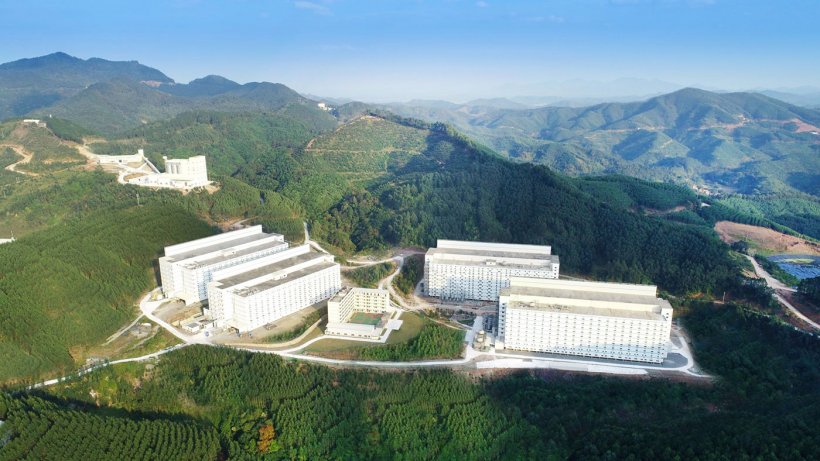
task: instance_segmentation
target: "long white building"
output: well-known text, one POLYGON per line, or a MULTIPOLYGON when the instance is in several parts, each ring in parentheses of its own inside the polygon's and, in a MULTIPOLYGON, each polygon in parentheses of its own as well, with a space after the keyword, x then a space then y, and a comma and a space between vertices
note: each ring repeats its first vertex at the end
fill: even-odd
POLYGON ((309 245, 303 245, 213 273, 213 281, 208 284, 208 297, 209 303, 206 316, 216 321, 218 327, 234 328, 241 332, 249 331, 282 318, 314 304, 331 298, 341 287, 340 267, 332 255, 311 252, 309 245))
POLYGON ((216 271, 234 266, 286 250, 288 246, 282 235, 263 233, 261 226, 257 225, 239 230, 220 234, 171 246, 165 247, 165 255, 159 259, 160 271, 163 291, 166 297, 177 297, 182 299, 188 304, 205 300, 207 296, 207 285, 212 279, 212 274, 216 271))
POLYGON ((513 277, 509 287, 502 290, 499 299, 499 327, 496 347, 515 350, 554 353, 656 363, 662 362, 667 356, 673 310, 668 301, 658 298, 656 286, 592 282, 585 282, 513 277))
POLYGON ((424 288, 427 295, 450 300, 462 300, 467 299, 491 301, 497 300, 501 289, 509 286, 509 279, 514 276, 557 279, 559 275, 559 257, 551 254, 551 246, 437 240, 437 248, 430 248, 425 256, 424 288))

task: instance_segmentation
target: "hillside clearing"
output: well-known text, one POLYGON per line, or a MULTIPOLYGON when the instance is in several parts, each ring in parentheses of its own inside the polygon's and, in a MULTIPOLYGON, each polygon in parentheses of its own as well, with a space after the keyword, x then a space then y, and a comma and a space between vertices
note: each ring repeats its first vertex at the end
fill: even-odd
POLYGON ((779 253, 820 255, 820 245, 805 239, 781 233, 768 228, 726 221, 720 221, 715 224, 715 230, 723 241, 729 244, 742 240, 750 243, 754 248, 767 253, 779 253))

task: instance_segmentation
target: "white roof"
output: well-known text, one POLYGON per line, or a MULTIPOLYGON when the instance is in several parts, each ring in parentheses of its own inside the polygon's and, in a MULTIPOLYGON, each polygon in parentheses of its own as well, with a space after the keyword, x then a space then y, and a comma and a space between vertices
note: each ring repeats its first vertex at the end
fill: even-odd
POLYGON ((327 324, 326 329, 332 332, 343 332, 348 331, 348 332, 361 334, 362 333, 374 333, 377 329, 381 331, 381 328, 377 328, 376 326, 367 324, 350 323, 344 322, 332 322, 327 324))

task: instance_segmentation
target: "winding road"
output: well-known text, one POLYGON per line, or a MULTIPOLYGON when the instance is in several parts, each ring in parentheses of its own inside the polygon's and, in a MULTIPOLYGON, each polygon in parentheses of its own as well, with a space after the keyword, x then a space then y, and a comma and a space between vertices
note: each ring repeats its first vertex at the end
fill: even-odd
MULTIPOLYGON (((153 313, 167 300, 151 300, 156 290, 144 295, 139 304, 141 315, 156 323, 182 341, 182 343, 144 356, 101 363, 81 370, 74 375, 80 376, 106 366, 123 363, 151 360, 180 348, 195 344, 219 347, 228 347, 254 353, 274 354, 291 359, 340 366, 352 366, 389 369, 426 368, 431 367, 490 369, 551 369, 580 372, 626 375, 647 375, 651 372, 673 372, 700 378, 712 378, 697 369, 692 353, 682 333, 674 329, 670 343, 670 358, 665 365, 630 363, 588 358, 562 357, 497 351, 493 348, 487 351, 478 351, 472 347, 473 338, 483 327, 483 315, 476 315, 472 328, 466 327, 464 356, 458 359, 410 361, 405 362, 350 360, 336 359, 307 355, 300 353, 309 345, 329 337, 322 335, 284 350, 276 350, 250 345, 228 345, 212 343, 213 338, 202 332, 192 335, 184 334, 153 313)), ((419 309, 403 306, 403 298, 393 291, 392 280, 400 271, 404 262, 403 253, 391 258, 379 261, 354 262, 365 265, 376 264, 388 261, 398 261, 398 268, 379 283, 379 288, 386 286, 405 311, 419 309)), ((328 253, 319 244, 310 240, 307 223, 304 223, 305 241, 320 252, 328 253)), ((53 385, 66 380, 62 377, 31 385, 29 389, 53 385)), ((353 341, 382 343, 387 337, 376 340, 357 338, 344 338, 353 341)), ((300 338, 308 336, 306 331, 300 338)))
POLYGON ((6 148, 10 149, 18 155, 24 157, 19 161, 6 166, 4 170, 28 176, 35 177, 40 176, 35 173, 18 170, 17 167, 28 163, 33 159, 33 155, 20 146, 15 144, 1 143, 0 148, 6 148))
POLYGON ((796 317, 818 330, 820 330, 820 324, 813 321, 802 313, 782 296, 778 292, 779 290, 793 292, 797 291, 793 288, 789 287, 773 277, 766 271, 759 264, 752 256, 744 255, 752 264, 757 276, 765 280, 768 286, 774 290, 774 294, 773 295, 777 301, 788 309, 796 317))

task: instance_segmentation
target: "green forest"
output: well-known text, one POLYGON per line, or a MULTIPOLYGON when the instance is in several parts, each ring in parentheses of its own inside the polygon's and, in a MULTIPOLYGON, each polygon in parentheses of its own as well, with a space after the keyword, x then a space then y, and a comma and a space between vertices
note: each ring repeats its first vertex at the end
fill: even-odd
MULTIPOLYGON (((688 89, 640 103, 606 104, 587 109, 545 108, 526 111, 490 111, 464 126, 464 112, 431 119, 450 121, 482 142, 474 141, 447 124, 400 117, 356 102, 327 111, 280 83, 239 84, 214 76, 178 86, 162 73, 133 62, 82 61, 58 52, 4 72, 0 113, 43 117, 46 128, 8 118, 0 127, 0 239, 13 233, 18 240, 0 248, 0 460, 190 459, 195 460, 432 460, 561 459, 746 461, 820 459, 820 340, 787 324, 767 285, 740 277, 741 258, 715 236, 714 222, 730 220, 820 239, 816 140, 790 123, 794 118, 817 124, 818 114, 758 95, 713 93, 688 89), (433 246, 438 238, 548 244, 561 259, 562 273, 600 280, 657 284, 675 306, 675 318, 687 331, 698 366, 715 377, 710 381, 659 374, 640 379, 553 371, 479 371, 468 365, 393 370, 332 366, 218 347, 189 346, 150 361, 106 366, 79 377, 75 372, 108 336, 134 319, 138 298, 158 283, 156 263, 163 246, 205 236, 242 219, 300 243, 306 221, 314 238, 340 258, 381 254, 395 248, 433 246), (205 155, 217 192, 153 190, 118 184, 112 174, 85 170, 87 159, 74 147, 81 142, 98 154, 130 154, 141 148, 162 169, 162 157, 205 155), (700 196, 689 189, 704 182, 731 186, 718 196, 700 196), (72 378, 46 388, 25 390, 28 383, 62 374, 72 378), (6 145, 35 155, 18 173, 3 169, 22 158, 6 145), (576 174, 620 172, 596 177, 568 177, 555 171, 576 174), (140 80, 166 82, 154 89, 140 80), (728 292, 727 303, 709 302, 728 292), (54 72, 30 71, 41 64, 54 72), (623 175, 688 185, 652 182, 623 175)), ((312 356, 350 355, 366 361, 409 361, 460 357, 465 333, 406 312, 403 326, 383 345, 360 344, 328 352, 327 338, 310 346, 312 356)), ((393 284, 407 295, 423 277, 423 256, 409 256, 393 284)), ((371 286, 396 268, 389 262, 347 272, 356 284, 371 286)), ((798 283, 801 298, 817 303, 818 278, 798 283)), ((318 310, 297 327, 268 341, 294 338, 323 314, 318 310)), ((139 353, 168 344, 163 338, 142 345, 139 353)))
MULTIPOLYGON (((521 372, 506 376, 473 379, 464 374, 441 370, 391 372, 333 368, 286 361, 274 356, 195 346, 166 355, 152 370, 139 363, 106 368, 33 396, 24 394, 0 400, 0 418, 7 421, 0 431, 12 434, 8 446, 42 446, 58 437, 80 437, 85 426, 66 426, 43 420, 36 410, 41 401, 101 422, 100 442, 84 448, 88 456, 132 458, 142 455, 145 445, 115 443, 121 418, 132 418, 135 424, 156 424, 156 431, 165 431, 166 450, 180 449, 199 436, 202 459, 585 459, 698 459, 702 460, 815 459, 820 455, 820 436, 815 423, 820 414, 820 344, 817 339, 735 304, 721 305, 693 301, 677 307, 683 322, 692 335, 695 354, 703 368, 719 377, 711 384, 690 384, 661 378, 638 380, 548 372, 521 372), (211 452, 207 440, 213 432, 219 440, 219 453, 211 452)), ((149 440, 153 432, 146 427, 136 440, 149 440)))
MULTIPOLYGON (((659 284, 667 290, 680 293, 717 291, 729 283, 736 270, 724 246, 707 225, 683 225, 661 217, 645 216, 611 203, 599 194, 602 188, 578 187, 579 181, 560 176, 541 166, 509 163, 442 125, 426 125, 421 122, 396 119, 417 128, 417 135, 426 137, 427 149, 364 190, 346 193, 341 201, 317 219, 313 227, 316 237, 345 252, 380 249, 392 246, 432 246, 438 238, 543 244, 551 244, 565 272, 587 274, 597 279, 659 284)), ((693 198, 679 188, 651 187, 650 183, 614 179, 609 187, 622 188, 625 199, 646 206, 687 203, 693 198)), ((581 181, 588 187, 593 181, 581 181)))
POLYGON ((464 331, 452 328, 431 322, 425 322, 421 328, 418 335, 406 343, 390 344, 385 346, 361 348, 359 359, 378 361, 404 361, 457 358, 461 356, 463 351, 464 331))
POLYGON ((424 255, 413 254, 404 259, 404 263, 400 272, 393 280, 394 287, 401 293, 405 295, 409 295, 423 278, 424 272, 424 255))
POLYGON ((135 303, 140 295, 156 284, 152 268, 163 246, 209 235, 214 229, 179 208, 137 207, 66 222, 61 225, 27 235, 10 244, 0 246, 0 339, 0 382, 42 376, 55 370, 72 371, 85 361, 85 348, 99 343, 135 316, 135 303))
POLYGON ((369 288, 376 288, 381 280, 394 272, 396 267, 395 263, 389 261, 382 263, 356 268, 345 272, 344 276, 360 287, 369 288))

